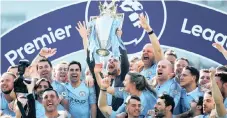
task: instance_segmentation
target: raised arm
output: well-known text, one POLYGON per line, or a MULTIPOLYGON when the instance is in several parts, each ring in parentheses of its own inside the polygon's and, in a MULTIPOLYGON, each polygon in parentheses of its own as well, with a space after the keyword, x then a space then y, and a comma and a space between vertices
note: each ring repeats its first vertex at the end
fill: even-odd
POLYGON ((100 82, 102 82, 101 84, 99 98, 98 102, 98 106, 101 111, 105 117, 110 117, 110 115, 111 115, 113 111, 111 106, 108 106, 107 101, 107 88, 109 88, 110 80, 106 79, 105 81, 105 79, 100 82))
POLYGON ((78 25, 75 27, 79 33, 83 41, 83 44, 84 50, 87 54, 88 44, 88 29, 87 31, 85 23, 83 20, 83 25, 80 21, 76 24, 78 25))
MULTIPOLYGON (((94 70, 95 75, 96 79, 97 82, 99 87, 101 88, 102 85, 103 87, 102 83, 103 85, 102 81, 108 81, 106 80, 110 81, 111 81, 112 80, 108 77, 105 77, 103 80, 100 74, 102 69, 102 64, 96 64, 94 70)), ((113 87, 110 86, 110 82, 108 83, 108 87, 106 87, 107 92, 110 94, 114 95, 115 91, 113 87)))
POLYGON ((157 37, 153 31, 153 30, 150 25, 149 25, 146 17, 142 14, 141 13, 139 18, 140 20, 140 24, 143 29, 149 34, 149 38, 151 43, 153 47, 153 51, 155 58, 156 63, 163 59, 164 56, 162 55, 164 55, 160 46, 160 45, 159 41, 157 37))
POLYGON ((222 54, 225 58, 227 61, 227 50, 221 45, 217 43, 213 43, 212 46, 216 48, 218 51, 222 53, 222 54))
MULTIPOLYGON (((125 50, 120 48, 121 58, 121 63, 120 67, 121 65, 121 70, 120 79, 123 81, 125 77, 126 73, 127 74, 129 70, 129 62, 126 47, 125 50)), ((120 39, 123 33, 122 30, 118 28, 116 34, 120 39)), ((123 43, 122 45, 125 47, 123 43)))
POLYGON ((57 50, 56 48, 52 48, 54 49, 43 47, 45 48, 42 48, 38 54, 33 60, 29 68, 30 69, 27 69, 24 76, 28 78, 35 78, 39 77, 37 73, 37 64, 41 59, 45 59, 50 57, 56 54, 57 50))
POLYGON ((212 70, 210 76, 211 76, 211 80, 212 88, 211 86, 212 94, 213 99, 214 97, 215 104, 215 108, 218 116, 221 117, 225 116, 226 114, 225 105, 224 107, 223 98, 221 92, 216 82, 214 77, 215 75, 215 70, 212 70))
POLYGON ((36 66, 39 60, 43 59, 48 58, 56 54, 57 50, 56 48, 51 49, 53 48, 47 48, 45 47, 41 49, 39 53, 33 60, 31 64, 31 66, 36 66))

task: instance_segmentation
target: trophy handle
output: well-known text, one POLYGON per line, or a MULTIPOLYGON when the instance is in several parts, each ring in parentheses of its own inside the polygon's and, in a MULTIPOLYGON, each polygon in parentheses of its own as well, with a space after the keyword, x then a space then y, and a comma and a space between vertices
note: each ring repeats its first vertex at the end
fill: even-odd
POLYGON ((124 13, 118 13, 116 14, 117 20, 118 18, 121 22, 120 27, 118 28, 122 29, 124 18, 124 13))

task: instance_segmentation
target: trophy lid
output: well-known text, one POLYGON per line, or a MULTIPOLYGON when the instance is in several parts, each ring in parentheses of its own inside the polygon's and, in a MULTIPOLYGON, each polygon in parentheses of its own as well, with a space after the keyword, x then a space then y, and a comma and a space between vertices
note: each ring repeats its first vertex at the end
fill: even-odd
POLYGON ((106 0, 103 4, 100 2, 99 1, 100 6, 99 4, 100 15, 109 14, 114 15, 114 17, 117 13, 117 3, 115 6, 115 0, 112 0, 112 1, 109 5, 106 0))

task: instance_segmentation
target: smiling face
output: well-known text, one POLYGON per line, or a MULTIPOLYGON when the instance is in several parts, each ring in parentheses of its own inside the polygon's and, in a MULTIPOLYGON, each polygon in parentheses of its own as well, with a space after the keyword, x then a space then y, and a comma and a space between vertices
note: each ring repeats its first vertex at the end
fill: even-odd
POLYGON ((210 81, 210 73, 208 72, 200 71, 199 83, 202 87, 203 86, 209 83, 210 81))
POLYGON ((129 116, 138 117, 140 115, 141 107, 141 102, 135 99, 130 99, 128 104, 126 105, 126 109, 128 113, 129 114, 131 115, 129 116))
POLYGON ((69 66, 68 77, 71 83, 76 83, 80 81, 80 78, 81 72, 80 68, 78 64, 73 64, 69 66))
POLYGON ((157 101, 157 102, 154 107, 155 111, 155 116, 165 116, 166 112, 166 106, 164 100, 165 99, 160 99, 160 97, 157 101))
POLYGON ((36 65, 38 66, 38 70, 37 71, 40 77, 41 78, 45 78, 49 80, 51 79, 52 73, 52 69, 48 62, 46 61, 42 61, 44 62, 40 62, 36 65))
POLYGON ((45 91, 43 94, 43 98, 42 103, 44 107, 46 112, 53 112, 57 110, 57 107, 59 103, 59 99, 55 92, 52 90, 48 91, 45 91))
POLYGON ((12 90, 14 86, 14 77, 12 75, 5 73, 4 73, 1 78, 0 81, 1 91, 5 94, 9 94, 12 90))
POLYGON ((67 80, 68 66, 69 65, 65 64, 61 63, 62 64, 58 64, 55 69, 56 77, 55 79, 58 81, 63 82, 63 83, 67 80))
POLYGON ((45 89, 50 88, 50 87, 47 81, 41 81, 38 86, 36 90, 35 91, 38 96, 38 97, 42 98, 42 95, 45 89))

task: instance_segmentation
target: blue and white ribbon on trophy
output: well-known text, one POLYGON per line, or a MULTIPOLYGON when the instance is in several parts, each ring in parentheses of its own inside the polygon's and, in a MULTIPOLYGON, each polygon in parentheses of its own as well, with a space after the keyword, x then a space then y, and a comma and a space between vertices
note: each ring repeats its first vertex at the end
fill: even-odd
POLYGON ((117 36, 116 31, 117 33, 117 29, 122 27, 123 20, 124 18, 124 14, 115 12, 117 11, 117 4, 116 6, 114 1, 113 1, 109 4, 105 1, 103 5, 100 3, 99 10, 100 8, 100 15, 91 17, 91 19, 88 25, 91 31, 90 30, 89 40, 89 44, 88 48, 90 52, 89 57, 90 55, 90 60, 93 61, 93 57, 94 58, 96 62, 100 62, 100 56, 108 56, 111 52, 111 56, 112 56, 117 59, 120 59, 121 54, 120 52, 120 48, 124 50, 125 50, 125 46, 124 46, 123 42, 119 36, 117 36), (111 49, 109 48, 112 48, 112 52, 108 51, 111 49))
MULTIPOLYGON (((111 53, 110 55, 118 59, 121 55, 120 50, 120 48, 125 50, 126 49, 121 38, 117 36, 116 32, 118 28, 122 27, 121 26, 121 22, 123 22, 117 19, 114 19, 112 24, 110 32, 109 39, 106 46, 107 51, 108 49, 109 51, 112 46, 112 51, 109 53, 111 53)), ((95 60, 95 61, 100 62, 100 60, 99 56, 96 52, 97 49, 100 49, 100 45, 98 40, 97 37, 95 25, 95 20, 90 22, 89 23, 89 27, 91 28, 89 39, 89 44, 88 48, 90 52, 89 57, 90 55, 90 60, 93 61, 93 56, 95 60)))

